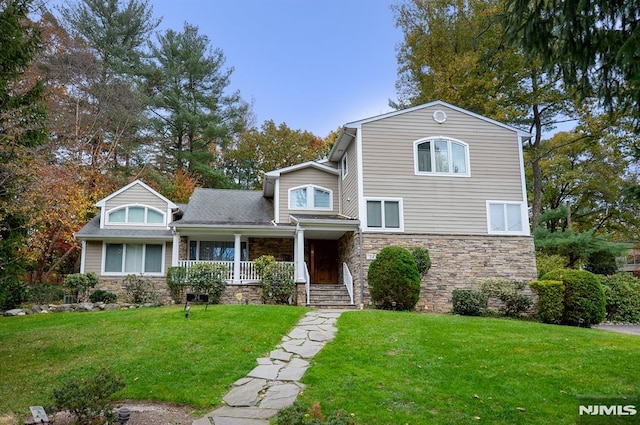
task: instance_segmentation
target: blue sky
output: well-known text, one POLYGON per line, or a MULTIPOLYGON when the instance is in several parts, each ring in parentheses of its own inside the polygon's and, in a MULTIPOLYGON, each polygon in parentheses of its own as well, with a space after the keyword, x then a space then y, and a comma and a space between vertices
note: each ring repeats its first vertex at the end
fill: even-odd
POLYGON ((226 66, 235 68, 231 78, 231 88, 239 91, 245 100, 254 102, 253 108, 258 126, 270 118, 278 124, 284 122, 292 129, 307 130, 322 138, 345 123, 391 111, 387 101, 396 99, 395 85, 397 73, 396 46, 402 39, 402 34, 395 26, 391 8, 392 0, 150 0, 155 17, 162 17, 161 30, 170 28, 182 32, 185 22, 197 26, 200 33, 209 36, 212 48, 220 48, 226 56, 226 66))

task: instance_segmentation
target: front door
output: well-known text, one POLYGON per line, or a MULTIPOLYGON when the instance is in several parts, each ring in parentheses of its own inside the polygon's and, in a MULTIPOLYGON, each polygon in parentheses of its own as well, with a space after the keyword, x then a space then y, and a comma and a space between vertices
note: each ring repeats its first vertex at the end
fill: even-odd
POLYGON ((338 283, 338 245, 336 240, 308 240, 310 267, 309 271, 310 275, 311 283, 319 283, 334 284, 338 283))

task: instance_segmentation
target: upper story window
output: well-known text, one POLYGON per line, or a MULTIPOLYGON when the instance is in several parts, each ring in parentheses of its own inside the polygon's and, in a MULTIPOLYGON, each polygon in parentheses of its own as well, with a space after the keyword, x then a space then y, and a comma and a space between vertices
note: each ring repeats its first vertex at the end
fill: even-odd
POLYGON ((165 225, 165 213, 152 207, 135 205, 130 205, 117 208, 107 213, 107 222, 110 224, 125 224, 148 225, 156 225, 161 226, 165 225))
POLYGON ((469 152, 468 145, 463 142, 448 138, 440 137, 423 139, 414 142, 414 156, 415 174, 424 175, 436 174, 440 175, 469 176, 469 152))
POLYGON ((332 210, 332 199, 333 201, 332 190, 313 185, 308 185, 289 189, 289 209, 304 209, 327 210, 332 210))
POLYGON ((342 178, 343 179, 347 176, 348 172, 348 160, 347 153, 345 153, 341 160, 342 178))
POLYGON ((523 215, 523 203, 518 202, 487 201, 488 234, 525 234, 523 215))

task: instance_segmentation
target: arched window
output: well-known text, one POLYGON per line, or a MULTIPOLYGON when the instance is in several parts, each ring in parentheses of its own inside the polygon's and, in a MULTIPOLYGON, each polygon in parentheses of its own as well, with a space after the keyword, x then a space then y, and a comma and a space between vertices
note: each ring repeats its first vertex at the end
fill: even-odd
POLYGON ((303 209, 326 210, 332 210, 333 194, 332 190, 313 185, 312 184, 293 188, 288 190, 289 196, 289 209, 303 209))
POLYGON ((165 225, 165 213, 152 207, 140 205, 128 205, 112 210, 107 213, 107 223, 112 224, 124 224, 147 225, 161 226, 165 225))
POLYGON ((429 175, 434 174, 443 175, 470 176, 469 165, 469 149, 466 143, 453 139, 442 137, 435 137, 419 140, 414 143, 414 152, 415 174, 420 175, 429 175))

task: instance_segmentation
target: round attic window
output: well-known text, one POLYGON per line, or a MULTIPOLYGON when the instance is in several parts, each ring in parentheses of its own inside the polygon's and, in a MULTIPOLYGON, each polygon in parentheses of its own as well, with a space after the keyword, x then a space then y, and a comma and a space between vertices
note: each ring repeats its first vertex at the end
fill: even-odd
POLYGON ((440 124, 444 123, 447 119, 447 116, 445 112, 441 110, 436 110, 433 115, 433 120, 440 124))

